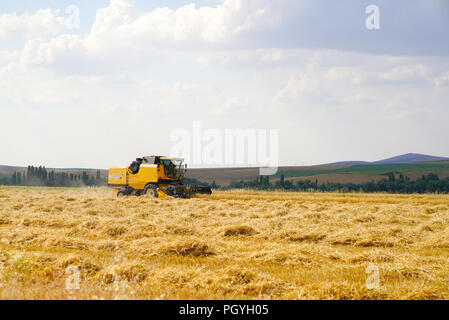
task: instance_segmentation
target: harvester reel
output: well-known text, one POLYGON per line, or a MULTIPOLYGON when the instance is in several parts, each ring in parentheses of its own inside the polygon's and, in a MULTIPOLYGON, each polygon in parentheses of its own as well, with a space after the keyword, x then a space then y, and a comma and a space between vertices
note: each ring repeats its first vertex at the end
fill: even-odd
POLYGON ((171 185, 169 185, 165 191, 166 194, 170 196, 175 197, 176 195, 176 190, 175 186, 171 185))
POLYGON ((162 190, 169 196, 176 198, 185 198, 189 197, 188 191, 184 185, 177 184, 174 184, 170 185, 165 189, 162 190))

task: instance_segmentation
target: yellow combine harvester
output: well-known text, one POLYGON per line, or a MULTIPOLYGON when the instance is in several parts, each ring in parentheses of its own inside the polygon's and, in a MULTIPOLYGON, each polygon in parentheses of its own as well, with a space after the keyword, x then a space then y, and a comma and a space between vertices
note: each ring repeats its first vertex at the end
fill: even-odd
POLYGON ((189 198, 198 193, 203 194, 212 194, 210 187, 202 187, 198 186, 188 187, 183 184, 182 179, 187 167, 183 165, 183 159, 179 158, 172 158, 160 156, 149 156, 147 157, 138 158, 128 167, 115 167, 109 169, 108 180, 108 185, 118 190, 117 197, 132 195, 140 196, 141 195, 147 195, 155 198, 168 196, 178 198, 189 198))

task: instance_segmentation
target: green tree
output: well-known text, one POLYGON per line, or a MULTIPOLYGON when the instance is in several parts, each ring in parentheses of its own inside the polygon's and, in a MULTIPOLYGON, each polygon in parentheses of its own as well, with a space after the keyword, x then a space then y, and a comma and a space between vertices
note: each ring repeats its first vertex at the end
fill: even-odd
POLYGON ((81 179, 84 185, 88 185, 89 179, 89 177, 86 171, 83 171, 82 175, 82 179, 81 179))

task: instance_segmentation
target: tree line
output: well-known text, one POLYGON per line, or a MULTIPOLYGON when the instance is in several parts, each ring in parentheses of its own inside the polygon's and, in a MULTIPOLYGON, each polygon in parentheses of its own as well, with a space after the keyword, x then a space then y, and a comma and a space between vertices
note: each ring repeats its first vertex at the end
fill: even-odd
MULTIPOLYGON (((318 180, 312 181, 308 179, 304 180, 299 180, 295 184, 293 180, 286 180, 282 173, 279 180, 271 182, 269 176, 261 176, 251 181, 244 181, 232 182, 227 186, 219 186, 214 181, 210 184, 206 182, 202 182, 192 178, 183 178, 184 183, 188 185, 208 186, 214 189, 227 190, 232 189, 277 190, 311 192, 360 192, 371 193, 376 192, 399 193, 449 193, 449 178, 440 178, 434 173, 430 173, 415 180, 413 180, 397 171, 386 174, 387 178, 384 178, 376 182, 372 181, 358 184, 352 183, 338 183, 332 182, 318 183, 318 180)), ((26 172, 15 172, 11 175, 0 175, 0 185, 46 186, 61 187, 102 186, 108 185, 106 178, 102 178, 100 170, 97 170, 95 176, 89 174, 85 171, 80 174, 61 172, 48 171, 44 166, 28 166, 26 172)))
POLYGON ((207 185, 214 189, 219 189, 223 190, 234 189, 269 190, 299 191, 306 192, 359 192, 372 193, 376 192, 397 193, 449 193, 449 178, 440 179, 437 174, 433 173, 426 174, 413 181, 408 177, 399 172, 393 172, 386 174, 388 178, 384 178, 376 182, 372 181, 358 184, 352 183, 336 183, 332 182, 318 183, 318 180, 312 181, 308 179, 304 180, 300 180, 295 183, 291 180, 286 180, 282 173, 280 179, 272 183, 269 176, 261 176, 254 180, 248 181, 231 182, 230 186, 217 186, 214 181, 212 184, 202 183, 202 185, 207 185))
POLYGON ((10 175, 0 175, 0 185, 11 185, 34 186, 66 187, 98 186, 102 186, 107 184, 106 179, 102 178, 100 170, 97 170, 95 176, 89 174, 85 171, 80 174, 61 172, 56 172, 53 170, 49 171, 43 166, 36 167, 34 166, 28 166, 26 171, 17 171, 10 175))

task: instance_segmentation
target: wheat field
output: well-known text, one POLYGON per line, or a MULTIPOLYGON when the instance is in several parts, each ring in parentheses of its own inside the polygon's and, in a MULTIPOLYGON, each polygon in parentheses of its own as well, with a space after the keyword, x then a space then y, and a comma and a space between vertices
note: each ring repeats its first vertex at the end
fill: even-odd
POLYGON ((433 195, 338 194, 232 191, 220 192, 191 199, 154 199, 146 197, 116 198, 114 191, 106 188, 85 189, 9 188, 0 188, 0 299, 447 299, 449 295, 449 195, 433 195))

